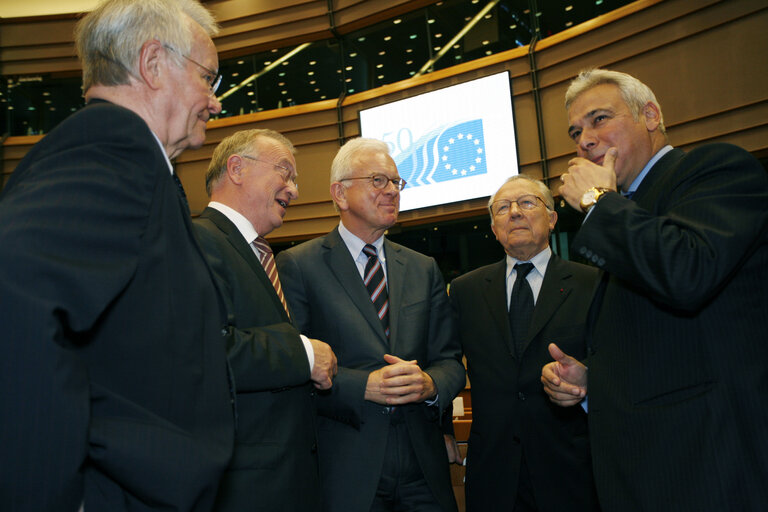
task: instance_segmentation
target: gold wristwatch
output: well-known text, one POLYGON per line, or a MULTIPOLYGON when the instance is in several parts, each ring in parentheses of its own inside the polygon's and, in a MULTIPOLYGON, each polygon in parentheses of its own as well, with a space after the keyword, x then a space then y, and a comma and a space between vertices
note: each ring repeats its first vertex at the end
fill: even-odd
POLYGON ((598 187, 594 187, 587 190, 583 195, 580 202, 580 207, 584 213, 588 213, 590 210, 605 193, 611 190, 607 188, 598 187))

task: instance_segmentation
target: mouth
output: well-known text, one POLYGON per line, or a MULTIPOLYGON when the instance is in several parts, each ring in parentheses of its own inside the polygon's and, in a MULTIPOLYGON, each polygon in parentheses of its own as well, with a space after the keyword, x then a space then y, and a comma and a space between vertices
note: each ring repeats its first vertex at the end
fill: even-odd
POLYGON ((590 159, 592 162, 598 165, 602 165, 604 158, 605 155, 604 154, 597 157, 594 157, 590 159))

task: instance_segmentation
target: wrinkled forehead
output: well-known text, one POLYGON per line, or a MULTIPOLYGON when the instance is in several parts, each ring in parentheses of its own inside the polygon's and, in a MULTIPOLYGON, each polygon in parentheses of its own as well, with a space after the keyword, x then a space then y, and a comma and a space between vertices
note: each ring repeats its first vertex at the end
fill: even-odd
POLYGON ((389 177, 394 178, 399 176, 395 162, 389 154, 381 151, 369 150, 363 150, 358 153, 353 161, 352 169, 354 175, 364 175, 377 173, 386 175, 389 177))

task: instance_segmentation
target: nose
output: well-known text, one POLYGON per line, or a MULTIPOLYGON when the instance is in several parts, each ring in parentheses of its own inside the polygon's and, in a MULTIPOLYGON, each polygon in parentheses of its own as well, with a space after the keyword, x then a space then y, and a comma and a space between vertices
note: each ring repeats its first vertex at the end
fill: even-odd
POLYGON ((222 109, 221 103, 215 95, 214 93, 209 96, 208 111, 213 115, 220 113, 222 109))
POLYGON ((511 202, 510 204, 510 208, 509 215, 513 217, 518 217, 523 215, 523 211, 520 208, 518 203, 516 202, 511 202))
POLYGON ((598 141, 596 135, 592 130, 585 128, 580 135, 579 140, 578 146, 583 152, 588 152, 593 149, 598 145, 598 141))
POLYGON ((291 199, 292 200, 298 199, 299 195, 298 186, 295 181, 289 181, 287 184, 288 188, 288 192, 291 199))

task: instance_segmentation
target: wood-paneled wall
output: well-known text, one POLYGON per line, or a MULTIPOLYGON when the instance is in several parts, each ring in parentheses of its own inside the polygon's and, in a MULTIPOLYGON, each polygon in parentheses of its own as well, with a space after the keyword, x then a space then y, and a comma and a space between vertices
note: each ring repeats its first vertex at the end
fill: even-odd
MULTIPOLYGON (((550 180, 563 172, 575 149, 567 136, 563 97, 569 81, 584 67, 605 67, 633 74, 652 87, 661 104, 671 144, 685 149, 704 142, 725 141, 739 145, 754 153, 768 152, 768 62, 768 4, 763 0, 641 0, 541 41, 534 49, 542 111, 545 158, 541 156, 528 46, 347 97, 340 108, 344 138, 358 135, 358 110, 506 70, 511 74, 521 172, 543 178, 543 160, 548 164, 550 180)), ((301 198, 289 208, 284 225, 271 234, 276 241, 304 239, 329 231, 338 221, 328 195, 329 166, 339 146, 336 101, 331 100, 209 122, 207 143, 201 148, 184 152, 177 162, 178 173, 186 188, 193 212, 202 210, 206 202, 202 177, 215 146, 226 135, 240 129, 266 127, 281 131, 296 144, 301 198)), ((229 0, 207 4, 225 20, 223 35, 215 41, 221 52, 238 51, 241 44, 259 45, 271 37, 295 37, 294 29, 259 34, 258 25, 268 29, 272 18, 319 28, 320 5, 326 2, 294 0, 284 2, 285 8, 260 12, 259 5, 274 5, 274 1, 229 0), (233 11, 248 4, 262 14, 237 17, 233 11), (286 14, 295 8, 308 14, 302 22, 286 14)), ((483 214, 486 199, 480 199, 402 213, 401 224, 431 223, 451 218, 483 214)), ((357 2, 347 0, 344 15, 336 14, 349 27, 358 20, 382 15, 381 5, 396 9, 406 2, 357 2)), ((2 170, 5 178, 38 137, 11 137, 3 143, 2 170)))

